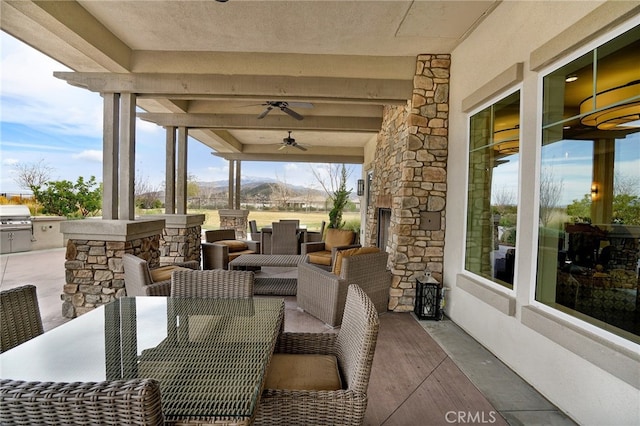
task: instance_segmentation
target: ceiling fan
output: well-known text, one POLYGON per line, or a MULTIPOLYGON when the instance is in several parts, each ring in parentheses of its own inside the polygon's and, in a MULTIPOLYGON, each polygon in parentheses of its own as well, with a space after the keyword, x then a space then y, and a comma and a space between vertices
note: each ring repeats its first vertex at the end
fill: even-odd
POLYGON ((278 149, 280 150, 284 149, 288 147, 294 147, 299 149, 303 151, 307 151, 307 148, 297 143, 295 139, 291 137, 291 131, 288 131, 288 136, 284 138, 282 142, 282 146, 278 149))
POLYGON ((256 118, 260 119, 264 118, 272 109, 277 108, 294 118, 298 120, 303 120, 304 117, 289 107, 306 108, 313 108, 313 105, 311 103, 301 102, 272 101, 267 101, 261 105, 268 107, 256 118))

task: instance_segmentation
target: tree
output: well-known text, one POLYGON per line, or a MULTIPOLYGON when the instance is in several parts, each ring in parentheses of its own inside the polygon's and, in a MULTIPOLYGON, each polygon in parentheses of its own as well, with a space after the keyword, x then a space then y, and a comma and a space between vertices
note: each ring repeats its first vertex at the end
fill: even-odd
POLYGON ((293 194, 286 181, 286 176, 281 180, 276 173, 276 183, 270 184, 272 203, 281 208, 286 208, 293 194))
POLYGON ((552 218, 554 210, 556 209, 560 201, 563 189, 563 179, 556 179, 552 168, 546 168, 541 172, 540 191, 540 220, 543 226, 547 226, 552 218))
POLYGON ((28 163, 18 163, 13 166, 16 171, 16 175, 14 180, 19 187, 26 190, 30 190, 35 193, 34 188, 40 187, 45 183, 50 180, 50 177, 54 169, 48 164, 44 162, 44 159, 40 159, 38 162, 28 163))
POLYGON ((45 183, 46 188, 38 187, 34 187, 34 194, 43 207, 43 213, 69 217, 81 216, 84 217, 94 214, 100 211, 102 199, 102 190, 101 185, 98 185, 94 176, 92 176, 86 183, 83 177, 79 177, 75 184, 67 180, 57 181, 53 181, 45 183))
POLYGON ((195 198, 199 196, 200 194, 200 187, 198 183, 198 177, 192 174, 187 175, 187 197, 191 198, 195 198))
POLYGON ((573 200, 573 202, 567 206, 567 210, 566 211, 569 216, 571 216, 574 222, 586 222, 590 223, 591 211, 591 194, 585 194, 581 200, 573 200))
POLYGON ((140 208, 144 209, 159 208, 162 204, 160 197, 161 189, 158 187, 154 187, 149 181, 148 177, 144 176, 143 177, 138 171, 135 176, 134 187, 135 205, 140 208))
POLYGON ((328 169, 328 184, 321 176, 319 170, 311 169, 314 175, 333 203, 332 208, 329 213, 329 219, 328 228, 340 228, 344 226, 342 219, 342 215, 353 189, 346 189, 346 182, 351 172, 344 164, 340 165, 329 165, 328 169))

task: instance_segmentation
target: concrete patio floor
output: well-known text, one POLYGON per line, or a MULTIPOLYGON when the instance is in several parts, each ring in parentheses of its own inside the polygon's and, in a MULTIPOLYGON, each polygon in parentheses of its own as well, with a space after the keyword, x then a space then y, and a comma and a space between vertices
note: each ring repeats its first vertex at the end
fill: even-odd
MULTIPOLYGON (((482 394, 510 425, 575 425, 570 419, 494 356, 450 320, 436 321, 419 321, 411 314, 405 314, 412 316, 482 394)), ((62 317, 62 308, 61 295, 65 279, 64 263, 65 248, 9 254, 0 256, 0 291, 30 283, 36 285, 45 332, 70 320, 62 317)), ((311 316, 297 309, 295 296, 285 297, 286 308, 285 317, 285 331, 335 332, 311 316)), ((390 417, 381 424, 402 424, 401 419, 390 417)), ((443 419, 441 423, 434 423, 430 420, 422 424, 451 424, 443 419)), ((371 372, 373 380, 375 372, 371 372)), ((401 412, 401 406, 396 411, 401 412)))

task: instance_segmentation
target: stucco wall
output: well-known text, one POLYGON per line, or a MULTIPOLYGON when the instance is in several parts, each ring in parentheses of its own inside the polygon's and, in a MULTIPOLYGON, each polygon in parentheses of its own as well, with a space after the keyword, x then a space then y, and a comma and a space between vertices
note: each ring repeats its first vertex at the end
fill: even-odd
POLYGON ((538 98, 539 74, 529 69, 530 55, 573 25, 594 33, 613 23, 620 12, 612 9, 612 2, 533 2, 503 2, 452 54, 450 105, 447 216, 444 265, 444 284, 450 288, 446 311, 450 317, 560 408, 580 424, 636 424, 640 416, 640 393, 638 389, 640 366, 637 345, 558 312, 538 305, 532 300, 535 283, 536 236, 537 222, 535 200, 539 102, 538 98), (463 101, 518 62, 523 63, 521 94, 523 101, 522 120, 520 199, 516 276, 513 292, 493 287, 463 272, 464 244, 468 115, 463 109, 463 101), (545 314, 562 325, 545 333, 545 314), (573 339, 580 342, 573 347, 563 342, 573 339), (617 369, 614 363, 623 364, 625 368, 617 369), (596 14, 590 14, 601 5, 596 14))

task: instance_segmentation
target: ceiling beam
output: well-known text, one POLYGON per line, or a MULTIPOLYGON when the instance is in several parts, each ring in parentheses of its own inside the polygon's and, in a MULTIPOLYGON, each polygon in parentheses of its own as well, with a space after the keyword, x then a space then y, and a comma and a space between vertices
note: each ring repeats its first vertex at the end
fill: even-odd
POLYGON ((54 76, 67 82, 72 85, 82 87, 94 92, 102 92, 149 94, 161 95, 169 97, 176 95, 210 95, 225 96, 236 99, 243 96, 252 96, 267 100, 280 100, 295 97, 312 101, 316 99, 349 99, 376 103, 405 102, 412 97, 413 84, 411 80, 317 77, 266 76, 252 75, 168 74, 141 74, 54 72, 54 76))
POLYGON ((226 153, 225 153, 212 152, 212 155, 229 160, 252 161, 283 162, 300 162, 323 163, 364 164, 364 155, 345 155, 341 154, 329 155, 310 155, 302 153, 293 153, 289 152, 269 154, 265 153, 261 154, 226 153))
POLYGON ((97 69, 121 73, 130 71, 132 50, 91 14, 75 1, 3 1, 1 5, 1 26, 3 30, 24 41, 72 69, 90 71, 97 69))
POLYGON ((161 126, 171 126, 193 128, 238 129, 304 130, 340 131, 347 132, 367 132, 376 133, 380 131, 382 122, 381 117, 340 117, 318 116, 308 116, 301 120, 296 120, 286 115, 269 115, 262 119, 258 119, 255 115, 205 114, 155 113, 137 113, 138 117, 143 120, 156 123, 161 126))

